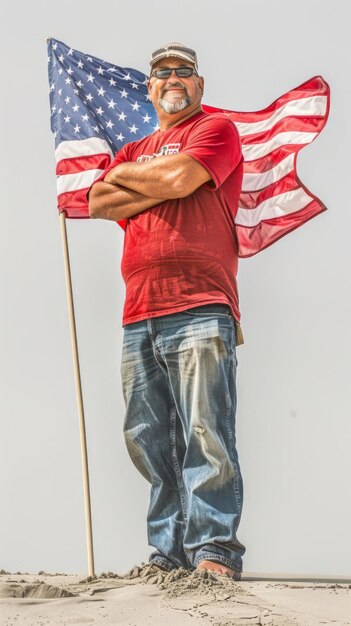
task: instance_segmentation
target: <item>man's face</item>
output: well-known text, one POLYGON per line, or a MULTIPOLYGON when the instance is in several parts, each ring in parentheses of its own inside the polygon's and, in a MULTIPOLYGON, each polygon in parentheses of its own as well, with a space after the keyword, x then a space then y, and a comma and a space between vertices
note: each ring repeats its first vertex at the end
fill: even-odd
MULTIPOLYGON (((168 79, 159 79, 153 75, 148 82, 148 88, 152 103, 157 111, 161 108, 162 110, 171 115, 188 108, 189 107, 196 108, 201 101, 203 90, 203 78, 194 74, 188 78, 178 77, 173 71, 171 75, 168 79)), ((157 69, 185 67, 195 68, 193 64, 175 57, 161 60, 153 66, 151 73, 157 69)))

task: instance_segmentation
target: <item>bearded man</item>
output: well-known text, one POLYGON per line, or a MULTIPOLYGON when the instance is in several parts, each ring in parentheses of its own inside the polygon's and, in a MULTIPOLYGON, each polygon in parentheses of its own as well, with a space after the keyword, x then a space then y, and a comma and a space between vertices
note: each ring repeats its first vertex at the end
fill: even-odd
POLYGON ((123 315, 124 337, 121 372, 126 409, 124 428, 126 444, 133 463, 152 486, 147 520, 149 544, 155 548, 149 559, 154 565, 166 570, 177 568, 204 569, 240 579, 245 548, 236 537, 242 509, 243 488, 235 437, 236 385, 236 345, 241 342, 237 285, 238 247, 234 223, 242 181, 243 161, 239 136, 234 124, 222 113, 206 114, 201 105, 205 79, 199 76, 196 52, 180 43, 169 43, 152 53, 148 91, 159 120, 159 129, 149 136, 124 146, 107 169, 92 187, 89 196, 90 217, 114 220, 127 219, 121 272, 127 288, 123 315))

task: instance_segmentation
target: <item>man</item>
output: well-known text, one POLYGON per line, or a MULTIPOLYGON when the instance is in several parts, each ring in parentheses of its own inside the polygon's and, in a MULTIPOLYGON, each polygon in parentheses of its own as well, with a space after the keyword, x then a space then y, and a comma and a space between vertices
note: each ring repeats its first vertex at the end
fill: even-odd
POLYGON ((127 219, 121 272, 126 284, 126 297, 123 316, 124 340, 122 359, 122 379, 126 410, 124 429, 127 448, 134 464, 152 486, 148 516, 148 540, 155 550, 149 558, 152 563, 165 570, 181 567, 211 570, 239 580, 242 569, 242 559, 245 549, 236 536, 242 508, 243 490, 235 437, 236 388, 235 383, 236 358, 235 354, 240 319, 236 281, 237 263, 237 243, 234 222, 242 180, 243 162, 239 137, 234 125, 223 113, 207 114, 201 108, 204 80, 198 73, 196 53, 182 44, 170 43, 152 53, 148 90, 159 119, 159 130, 144 139, 125 145, 89 192, 90 217, 114 220, 127 219))

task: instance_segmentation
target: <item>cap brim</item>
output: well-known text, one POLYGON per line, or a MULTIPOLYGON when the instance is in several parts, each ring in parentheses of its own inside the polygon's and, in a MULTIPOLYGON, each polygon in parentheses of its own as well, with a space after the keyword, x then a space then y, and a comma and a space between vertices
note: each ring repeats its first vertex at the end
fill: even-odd
POLYGON ((150 61, 150 65, 151 67, 158 62, 164 59, 173 58, 179 58, 190 63, 196 67, 197 67, 197 65, 196 60, 195 60, 185 53, 184 54, 179 52, 180 51, 174 51, 170 50, 170 51, 165 52, 158 55, 150 61))

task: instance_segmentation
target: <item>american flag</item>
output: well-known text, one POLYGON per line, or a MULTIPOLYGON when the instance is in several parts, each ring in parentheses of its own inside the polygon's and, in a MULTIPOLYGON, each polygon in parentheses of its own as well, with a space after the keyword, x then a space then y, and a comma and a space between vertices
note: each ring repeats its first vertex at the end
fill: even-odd
MULTIPOLYGON (((140 139, 158 129, 156 113, 149 99, 146 86, 147 76, 135 69, 123 68, 73 49, 52 38, 48 40, 48 58, 51 114, 51 128, 55 138, 58 208, 70 218, 89 218, 86 196, 87 189, 109 164, 117 151, 126 143, 140 139)), ((298 151, 316 138, 323 128, 328 118, 330 99, 329 86, 321 76, 316 76, 280 97, 265 109, 255 112, 235 112, 203 105, 206 112, 225 112, 237 126, 241 139, 244 158, 244 175, 238 210, 235 220, 240 257, 252 256, 326 209, 322 202, 307 189, 296 175, 296 160, 298 151)))

